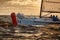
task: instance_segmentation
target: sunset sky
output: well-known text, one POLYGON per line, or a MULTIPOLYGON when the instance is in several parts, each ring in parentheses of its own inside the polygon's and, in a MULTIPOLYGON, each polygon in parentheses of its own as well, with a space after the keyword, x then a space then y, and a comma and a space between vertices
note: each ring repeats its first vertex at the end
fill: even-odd
POLYGON ((40 3, 41 0, 0 0, 0 15, 6 15, 7 14, 8 15, 12 12, 18 13, 22 13, 26 15, 39 15, 40 11, 40 5, 41 1, 40 3))
MULTIPOLYGON (((40 13, 41 0, 0 0, 0 15, 10 15, 12 12, 15 12, 15 13, 21 13, 26 15, 39 15, 40 13)), ((46 10, 49 10, 50 11, 52 10, 52 11, 56 11, 57 10, 57 11, 60 11, 60 0, 56 0, 54 1, 54 0, 43 0, 46 1, 44 2, 43 10, 47 11, 46 10), (54 2, 54 3, 50 3, 50 2, 54 2), (47 2, 47 1, 49 1, 47 2), (49 3, 48 2, 49 2, 49 3), (57 3, 56 3, 57 2, 57 3)), ((60 15, 60 14, 57 14, 57 15, 60 15)), ((45 15, 45 13, 43 15, 45 15)), ((55 14, 56 15, 56 14, 55 14)))

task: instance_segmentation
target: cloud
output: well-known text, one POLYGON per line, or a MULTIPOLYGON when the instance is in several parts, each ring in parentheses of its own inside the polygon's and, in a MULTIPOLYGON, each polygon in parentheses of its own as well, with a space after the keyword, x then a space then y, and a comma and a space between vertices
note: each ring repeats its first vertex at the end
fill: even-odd
POLYGON ((39 5, 40 7, 40 1, 38 0, 11 0, 9 1, 3 1, 1 2, 0 0, 0 13, 2 14, 6 13, 4 14, 10 14, 10 12, 20 12, 25 14, 36 13, 34 14, 39 14, 39 9, 40 11, 39 5))
POLYGON ((12 0, 0 0, 0 2, 5 2, 10 1, 12 0))
MULTIPOLYGON (((8 1, 8 0, 4 1, 2 0, 3 5, 7 5, 8 6, 8 5, 31 5, 31 6, 37 6, 40 5, 40 1, 39 0, 10 0, 8 1)), ((1 6, 1 3, 0 3, 1 6)), ((1 2, 1 1, 0 1, 1 2)))

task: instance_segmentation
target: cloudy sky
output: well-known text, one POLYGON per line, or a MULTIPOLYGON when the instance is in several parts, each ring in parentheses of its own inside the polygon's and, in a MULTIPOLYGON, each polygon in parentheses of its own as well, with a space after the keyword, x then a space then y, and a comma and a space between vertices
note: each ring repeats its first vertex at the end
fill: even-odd
MULTIPOLYGON (((40 4, 41 4, 41 0, 0 0, 0 15, 10 15, 12 12, 15 12, 15 13, 22 13, 26 15, 39 15, 40 14, 40 4)), ((59 10, 60 11, 60 0, 44 0, 44 1, 50 1, 51 2, 52 1, 52 2, 59 2, 57 4, 56 3, 44 3, 43 10, 48 10, 49 9, 49 10, 59 10), (44 7, 46 7, 44 8, 44 7), (46 9, 45 9, 46 8, 46 9)), ((55 15, 59 15, 60 16, 60 14, 55 14, 55 15)), ((46 13, 43 13, 44 16, 46 13)))
POLYGON ((40 5, 41 1, 40 3, 41 0, 0 0, 0 15, 7 15, 5 14, 9 15, 11 12, 22 13, 26 15, 39 15, 40 11, 40 5))

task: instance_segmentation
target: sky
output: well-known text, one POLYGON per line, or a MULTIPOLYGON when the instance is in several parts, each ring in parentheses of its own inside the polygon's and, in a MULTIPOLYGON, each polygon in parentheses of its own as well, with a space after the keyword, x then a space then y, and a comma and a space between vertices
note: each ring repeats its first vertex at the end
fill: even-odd
MULTIPOLYGON (((17 13, 21 13, 25 15, 38 15, 39 17, 40 13, 41 1, 42 0, 0 0, 0 15, 9 15, 13 12, 15 12, 17 15, 17 13)), ((43 8, 43 10, 53 10, 51 11, 56 10, 60 11, 60 0, 54 0, 56 1, 52 0, 43 0, 46 1, 50 1, 51 2, 51 1, 55 3, 47 3, 45 1, 43 8), (57 4, 54 2, 59 2, 57 4), (45 8, 44 9, 44 7, 45 7, 45 8)), ((60 16, 59 12, 58 14, 53 13, 55 14, 52 15, 59 15, 60 16)), ((48 14, 44 12, 42 15, 48 14)))
POLYGON ((13 12, 17 13, 21 13, 27 15, 39 15, 40 11, 40 6, 41 0, 0 0, 0 15, 9 15, 13 12))

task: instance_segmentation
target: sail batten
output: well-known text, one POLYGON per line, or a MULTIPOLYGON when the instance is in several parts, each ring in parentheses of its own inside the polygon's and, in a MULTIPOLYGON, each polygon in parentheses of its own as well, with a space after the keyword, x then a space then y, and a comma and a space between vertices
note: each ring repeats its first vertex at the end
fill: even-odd
POLYGON ((60 13, 60 0, 43 0, 42 11, 43 12, 47 12, 56 13, 60 13))
POLYGON ((56 13, 60 13, 60 10, 59 12, 57 11, 43 11, 41 12, 45 12, 56 13))

